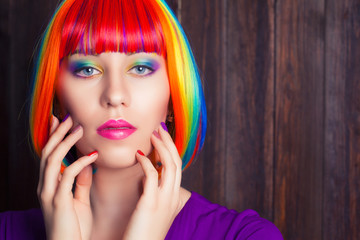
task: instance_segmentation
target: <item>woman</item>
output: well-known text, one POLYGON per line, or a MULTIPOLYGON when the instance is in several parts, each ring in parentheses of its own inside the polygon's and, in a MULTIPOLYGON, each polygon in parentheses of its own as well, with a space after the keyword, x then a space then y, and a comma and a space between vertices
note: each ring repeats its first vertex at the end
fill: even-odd
POLYGON ((1 233, 4 237, 36 239, 45 238, 45 231, 47 239, 283 239, 274 225, 258 216, 256 212, 249 210, 239 213, 209 202, 198 194, 190 192, 180 187, 182 170, 186 168, 198 154, 204 142, 206 127, 206 111, 202 87, 193 56, 181 27, 165 2, 160 0, 65 0, 58 8, 45 33, 39 54, 34 83, 30 121, 31 134, 34 147, 41 159, 38 192, 42 210, 3 214, 1 227, 10 226, 9 222, 17 222, 16 226, 1 233), (29 218, 33 219, 30 224, 23 223, 29 218), (31 231, 31 225, 38 229, 31 231))

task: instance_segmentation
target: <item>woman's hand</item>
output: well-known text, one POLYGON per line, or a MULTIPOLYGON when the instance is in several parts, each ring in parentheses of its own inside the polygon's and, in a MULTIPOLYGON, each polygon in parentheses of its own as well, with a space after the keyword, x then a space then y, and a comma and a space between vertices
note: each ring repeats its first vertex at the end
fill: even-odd
POLYGON ((67 137, 66 135, 74 124, 70 116, 60 124, 57 118, 53 116, 52 121, 49 140, 42 151, 39 180, 37 191, 38 197, 40 201, 44 217, 47 236, 48 239, 57 239, 61 240, 66 239, 90 239, 92 224, 92 214, 90 206, 90 199, 89 194, 92 181, 92 167, 89 165, 94 162, 98 156, 96 152, 80 158, 64 170, 62 175, 60 174, 61 162, 71 148, 83 135, 83 130, 81 126, 76 127, 67 137), (71 193, 75 177, 76 181, 75 194, 71 193))
POLYGON ((180 189, 182 169, 182 164, 181 159, 170 135, 164 129, 160 127, 159 132, 155 132, 151 137, 151 141, 155 149, 159 156, 162 167, 160 183, 158 179, 158 173, 148 158, 143 156, 142 152, 138 152, 136 156, 144 171, 145 177, 143 187, 143 193, 130 220, 124 235, 124 239, 130 240, 141 239, 164 239, 176 216, 181 209, 180 194, 180 189))

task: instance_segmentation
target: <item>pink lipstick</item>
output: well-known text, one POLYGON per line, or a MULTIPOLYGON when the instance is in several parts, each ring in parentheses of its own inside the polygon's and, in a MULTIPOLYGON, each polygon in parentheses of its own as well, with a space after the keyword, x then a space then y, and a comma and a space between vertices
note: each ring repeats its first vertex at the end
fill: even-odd
POLYGON ((112 119, 106 122, 97 129, 97 133, 101 136, 108 139, 113 140, 119 140, 127 138, 129 136, 136 131, 136 128, 124 120, 120 119, 121 120, 114 120, 112 119))

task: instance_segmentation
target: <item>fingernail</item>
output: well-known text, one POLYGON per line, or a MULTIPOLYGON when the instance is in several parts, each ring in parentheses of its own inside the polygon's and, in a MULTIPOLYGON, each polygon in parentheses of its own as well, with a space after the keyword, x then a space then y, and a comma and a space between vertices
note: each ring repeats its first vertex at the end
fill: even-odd
POLYGON ((160 162, 158 162, 156 163, 157 167, 161 167, 162 165, 162 163, 160 162))
POLYGON ((143 156, 145 156, 143 152, 141 150, 137 150, 137 153, 143 156))
POLYGON ((74 133, 80 130, 81 129, 81 125, 78 125, 78 126, 74 128, 71 132, 72 133, 74 133))
POLYGON ((168 132, 168 130, 165 123, 163 122, 161 122, 161 125, 164 130, 168 132))
POLYGON ((155 129, 153 132, 153 133, 159 140, 161 138, 159 134, 155 129))
POLYGON ((98 154, 98 152, 96 151, 94 151, 90 153, 89 152, 88 156, 92 156, 98 154))
POLYGON ((62 121, 62 122, 67 121, 65 120, 69 117, 69 113, 67 114, 66 115, 62 121))

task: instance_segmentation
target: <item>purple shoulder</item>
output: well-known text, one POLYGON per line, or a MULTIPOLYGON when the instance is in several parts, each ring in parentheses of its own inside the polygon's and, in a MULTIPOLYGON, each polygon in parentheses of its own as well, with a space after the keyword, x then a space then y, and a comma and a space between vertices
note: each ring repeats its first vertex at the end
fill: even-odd
POLYGON ((246 217, 241 218, 243 223, 239 223, 234 225, 240 226, 238 225, 246 226, 246 229, 242 229, 242 231, 238 231, 238 235, 242 232, 242 234, 246 236, 245 238, 243 237, 233 238, 236 239, 259 240, 267 239, 268 240, 283 240, 282 234, 281 233, 277 227, 270 221, 264 218, 260 217, 258 213, 253 210, 249 209, 239 213, 239 216, 242 215, 246 217))
POLYGON ((29 209, 31 210, 19 211, 9 211, 0 213, 0 239, 5 239, 9 240, 18 239, 24 239, 28 240, 37 239, 41 240, 42 239, 46 239, 46 235, 42 212, 40 209, 29 209))
POLYGON ((272 222, 260 217, 256 211, 250 209, 240 212, 234 210, 230 210, 221 205, 212 203, 200 195, 194 192, 193 191, 191 197, 175 219, 167 235, 166 239, 217 239, 258 240, 262 239, 275 240, 284 240, 279 230, 272 222))

